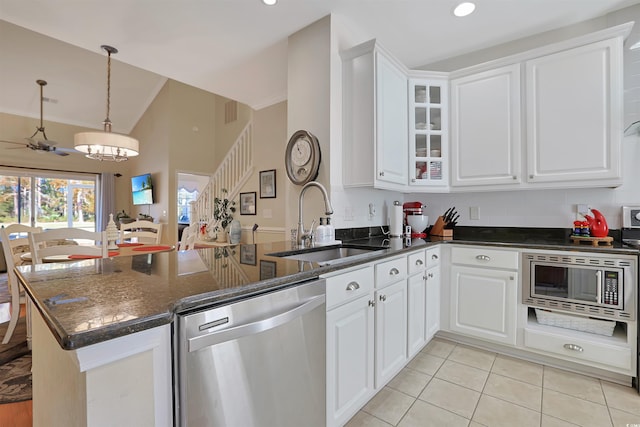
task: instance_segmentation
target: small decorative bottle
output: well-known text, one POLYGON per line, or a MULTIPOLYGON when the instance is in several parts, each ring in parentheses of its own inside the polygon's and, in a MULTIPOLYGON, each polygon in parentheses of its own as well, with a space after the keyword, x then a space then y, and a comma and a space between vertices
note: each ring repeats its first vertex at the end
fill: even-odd
POLYGON ((108 243, 108 250, 116 250, 119 248, 116 244, 116 240, 118 239, 119 235, 118 229, 114 221, 112 212, 110 214, 108 223, 106 229, 106 236, 108 243))

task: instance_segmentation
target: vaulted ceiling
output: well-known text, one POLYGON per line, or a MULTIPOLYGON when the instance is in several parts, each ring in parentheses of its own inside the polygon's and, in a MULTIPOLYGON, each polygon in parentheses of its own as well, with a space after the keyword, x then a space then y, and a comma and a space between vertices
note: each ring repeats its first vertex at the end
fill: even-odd
POLYGON ((415 67, 600 16, 640 2, 636 0, 476 0, 477 11, 467 18, 455 18, 452 13, 456 0, 280 0, 276 6, 267 7, 259 0, 115 0, 107 2, 95 0, 0 0, 0 112, 39 118, 39 78, 46 81, 44 119, 100 129, 106 108, 106 55, 99 47, 104 44, 119 48, 112 62, 111 115, 115 131, 128 133, 168 78, 237 100, 257 109, 287 98, 287 37, 332 12, 358 33, 376 39, 409 67, 415 67))

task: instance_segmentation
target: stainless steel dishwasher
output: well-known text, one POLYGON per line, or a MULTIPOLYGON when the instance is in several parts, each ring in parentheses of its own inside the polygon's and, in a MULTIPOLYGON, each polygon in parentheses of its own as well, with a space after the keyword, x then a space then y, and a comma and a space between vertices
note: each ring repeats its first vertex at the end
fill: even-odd
POLYGON ((176 385, 177 389, 176 410, 177 425, 205 427, 275 427, 324 426, 326 415, 325 381, 325 280, 315 280, 307 283, 239 301, 229 305, 207 309, 178 316, 177 323, 178 330, 176 351, 177 369, 176 385))

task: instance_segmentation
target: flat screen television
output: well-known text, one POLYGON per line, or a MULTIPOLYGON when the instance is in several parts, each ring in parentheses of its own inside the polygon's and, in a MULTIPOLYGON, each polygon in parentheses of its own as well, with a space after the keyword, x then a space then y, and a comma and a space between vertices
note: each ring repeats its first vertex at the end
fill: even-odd
POLYGON ((147 173, 142 175, 132 177, 131 179, 132 187, 133 205, 149 205, 154 203, 153 198, 153 188, 151 174, 147 173))

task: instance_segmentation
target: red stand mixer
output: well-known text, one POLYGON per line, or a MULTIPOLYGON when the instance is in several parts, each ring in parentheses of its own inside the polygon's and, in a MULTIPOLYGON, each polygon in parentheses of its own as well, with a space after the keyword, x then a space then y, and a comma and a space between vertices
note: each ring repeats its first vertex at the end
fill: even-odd
POLYGON ((426 231, 429 225, 429 220, 428 215, 425 214, 424 209, 427 207, 420 202, 407 202, 403 204, 404 221, 405 225, 411 226, 411 238, 426 238, 427 234, 426 231))

